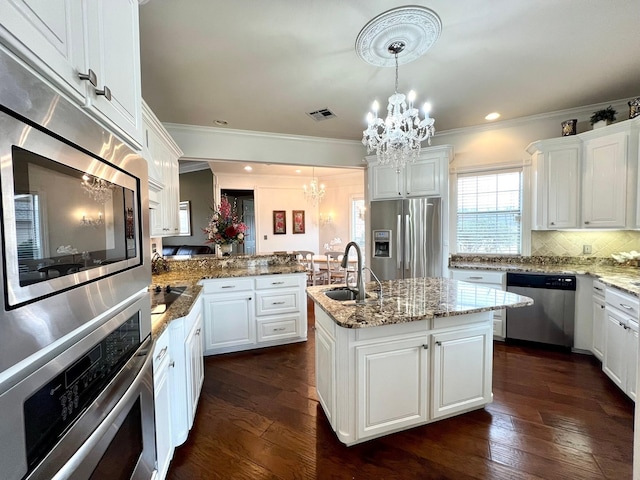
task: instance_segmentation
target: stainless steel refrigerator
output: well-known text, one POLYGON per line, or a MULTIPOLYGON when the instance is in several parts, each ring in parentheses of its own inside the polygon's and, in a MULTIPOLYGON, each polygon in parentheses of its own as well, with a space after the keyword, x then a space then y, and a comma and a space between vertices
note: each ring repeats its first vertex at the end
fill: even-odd
POLYGON ((371 268, 381 281, 406 278, 442 276, 442 237, 441 204, 440 198, 430 197, 371 202, 370 212, 372 235, 371 268))

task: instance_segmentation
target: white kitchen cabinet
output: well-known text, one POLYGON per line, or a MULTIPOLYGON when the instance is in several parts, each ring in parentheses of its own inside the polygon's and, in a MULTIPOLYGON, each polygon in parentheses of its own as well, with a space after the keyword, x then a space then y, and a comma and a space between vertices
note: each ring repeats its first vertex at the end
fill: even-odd
POLYGON ((640 117, 598 129, 585 132, 578 135, 538 141, 528 145, 527 150, 532 156, 532 229, 537 230, 548 230, 570 228, 637 228, 640 224, 640 214, 636 214, 636 208, 640 201, 638 194, 638 148, 640 117))
POLYGON ((598 359, 602 361, 604 356, 606 333, 605 327, 606 323, 605 304, 605 286, 599 280, 593 280, 592 315, 593 319, 592 352, 598 359))
POLYGON ((335 336, 320 324, 316 322, 315 341, 315 350, 316 354, 315 361, 316 386, 318 399, 333 429, 335 429, 336 421, 335 415, 336 401, 336 378, 335 373, 336 365, 335 336))
POLYGON ((412 338, 360 346, 355 348, 356 353, 358 421, 358 438, 362 439, 388 432, 395 429, 404 429, 428 421, 429 363, 427 335, 420 335, 412 338))
POLYGON ((64 0, 39 1, 15 0, 0 3, 0 16, 2 20, 0 36, 5 44, 48 79, 74 102, 84 107, 91 116, 138 150, 142 146, 141 92, 138 13, 138 0, 96 0, 92 1, 64 0))
POLYGON ((635 401, 636 393, 638 350, 638 335, 639 303, 638 299, 612 287, 607 287, 605 292, 606 308, 605 324, 606 336, 602 366, 604 373, 608 375, 614 383, 635 401))
POLYGON ((404 169, 397 169, 392 165, 379 165, 375 156, 371 156, 366 159, 369 164, 369 176, 370 200, 395 199, 395 198, 429 196, 440 196, 447 195, 448 189, 448 166, 453 156, 452 147, 448 146, 428 147, 422 149, 419 157, 415 162, 407 164, 404 169))
POLYGON ((432 336, 433 354, 432 407, 432 419, 447 416, 489 403, 492 397, 492 332, 490 326, 435 334, 432 336))
POLYGON ((156 341, 153 354, 154 401, 156 430, 157 480, 165 479, 173 455, 174 447, 172 437, 172 412, 171 395, 173 388, 170 371, 172 365, 169 348, 170 336, 167 329, 156 341))
POLYGON ((205 354, 208 355, 301 341, 305 341, 307 337, 307 318, 305 289, 306 285, 306 273, 283 275, 270 275, 224 279, 208 279, 201 282, 204 287, 205 297, 204 329, 205 335, 205 354))
MULTIPOLYGON (((493 289, 505 291, 505 273, 500 271, 478 270, 450 269, 450 274, 452 279, 469 282, 487 287, 493 289)), ((505 309, 493 310, 493 335, 494 339, 504 340, 506 332, 505 316, 505 309)), ((490 291, 486 295, 493 295, 493 300, 495 300, 495 294, 490 291)))
POLYGON ((185 377, 187 385, 186 387, 187 399, 187 412, 189 428, 192 427, 204 379, 203 340, 203 320, 202 309, 198 308, 196 312, 193 308, 189 315, 189 319, 184 321, 190 324, 191 328, 184 342, 185 361, 186 373, 185 377))
POLYGON ((221 295, 204 295, 205 332, 205 353, 208 354, 219 349, 252 345, 256 343, 256 327, 254 311, 254 291, 238 292, 221 295))
POLYGON ((173 236, 179 234, 179 203, 180 199, 179 184, 179 167, 178 160, 183 153, 147 104, 143 102, 142 107, 144 130, 143 154, 149 167, 150 206, 154 206, 150 211, 150 235, 154 237, 173 236), (153 204, 152 197, 156 200, 153 204))
POLYGON ((319 401, 333 429, 341 442, 351 445, 413 426, 429 423, 445 417, 479 408, 491 401, 493 344, 490 312, 485 312, 367 328, 343 328, 338 326, 325 311, 315 304, 316 339, 316 385, 319 401))
POLYGON ((584 142, 584 151, 582 209, 582 227, 587 228, 622 228, 626 227, 627 197, 627 144, 628 134, 624 131, 597 138, 589 139, 584 142))

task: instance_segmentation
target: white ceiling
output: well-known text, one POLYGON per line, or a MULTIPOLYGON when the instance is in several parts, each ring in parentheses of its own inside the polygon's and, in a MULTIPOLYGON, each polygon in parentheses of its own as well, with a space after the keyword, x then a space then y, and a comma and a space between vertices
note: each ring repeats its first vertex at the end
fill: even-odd
MULTIPOLYGON (((361 140, 365 115, 375 97, 384 105, 394 86, 394 68, 374 67, 357 58, 354 47, 359 30, 371 19, 385 11, 408 3, 388 0, 309 0, 302 2, 287 0, 152 0, 140 7, 142 83, 143 96, 162 122, 210 126, 218 119, 229 121, 229 128, 356 140, 361 140), (316 122, 304 113, 328 107, 338 118, 316 122)), ((482 124, 487 113, 498 110, 504 120, 640 96, 640 6, 637 0, 598 1, 594 0, 435 0, 411 2, 437 11, 443 25, 441 36, 432 49, 412 63, 400 66, 399 91, 416 90, 418 103, 432 102, 436 132, 482 124)), ((619 119, 626 118, 627 112, 619 112, 619 119)))

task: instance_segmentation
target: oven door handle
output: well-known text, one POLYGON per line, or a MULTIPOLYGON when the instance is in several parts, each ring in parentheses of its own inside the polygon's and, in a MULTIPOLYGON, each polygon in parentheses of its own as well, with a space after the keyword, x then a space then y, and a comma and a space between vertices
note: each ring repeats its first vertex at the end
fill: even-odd
POLYGON ((51 480, 60 480, 74 478, 85 459, 88 458, 92 450, 103 440, 105 435, 117 421, 119 415, 131 405, 139 394, 140 390, 139 386, 143 383, 151 368, 152 357, 150 348, 141 348, 136 355, 146 357, 142 365, 135 378, 127 388, 122 397, 90 436, 57 473, 53 476, 51 480))

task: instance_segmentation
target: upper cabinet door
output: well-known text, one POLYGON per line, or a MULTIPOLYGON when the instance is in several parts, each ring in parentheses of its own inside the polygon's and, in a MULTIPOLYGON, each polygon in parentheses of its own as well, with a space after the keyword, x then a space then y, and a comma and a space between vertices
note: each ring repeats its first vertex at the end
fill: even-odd
POLYGON ((87 20, 87 45, 89 65, 96 74, 98 82, 97 87, 90 88, 86 103, 87 107, 93 107, 123 135, 136 145, 141 146, 143 134, 141 107, 140 50, 139 39, 138 0, 85 0, 87 20))
POLYGON ((624 228, 626 219, 627 169, 627 142, 628 134, 623 132, 613 134, 588 140, 584 144, 584 165, 582 205, 582 228, 624 228))
POLYGON ((381 165, 375 164, 369 166, 369 175, 371 190, 371 200, 390 199, 394 199, 401 198, 403 193, 403 186, 401 180, 401 175, 393 165, 381 165))
POLYGON ((84 30, 82 3, 76 0, 13 0, 0 2, 0 37, 21 57, 39 70, 78 103, 83 104, 86 90, 85 82, 79 77, 78 73, 86 73, 85 59, 84 30))
POLYGON ((405 192, 407 197, 437 195, 441 193, 440 185, 441 181, 442 155, 437 155, 433 157, 421 158, 414 163, 408 163, 405 168, 405 192))
POLYGON ((580 173, 579 166, 579 146, 558 150, 553 150, 547 153, 548 211, 548 227, 552 229, 561 228, 578 228, 578 206, 580 173))

